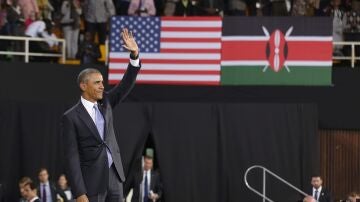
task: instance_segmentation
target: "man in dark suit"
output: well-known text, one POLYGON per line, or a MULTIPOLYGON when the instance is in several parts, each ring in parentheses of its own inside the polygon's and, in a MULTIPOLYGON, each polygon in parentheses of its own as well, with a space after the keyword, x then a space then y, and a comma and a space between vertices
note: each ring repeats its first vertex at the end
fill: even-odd
POLYGON ((318 202, 333 202, 331 195, 331 193, 324 187, 322 185, 323 182, 320 175, 313 175, 311 180, 312 188, 310 192, 308 194, 315 198, 318 202))
POLYGON ((160 177, 160 174, 156 171, 153 170, 153 158, 150 156, 145 156, 144 159, 144 167, 142 171, 135 174, 132 180, 131 181, 131 186, 133 190, 132 202, 158 202, 161 200, 162 194, 162 185, 160 177))
POLYGON ((27 201, 28 202, 41 202, 38 196, 37 195, 37 190, 35 184, 31 181, 29 182, 27 182, 24 186, 24 196, 27 201))
POLYGON ((41 168, 38 175, 39 181, 40 183, 38 187, 37 186, 38 195, 40 198, 41 202, 56 202, 57 200, 57 193, 55 185, 49 181, 49 176, 48 172, 46 168, 41 168))
POLYGON ((120 84, 116 86, 108 92, 104 92, 103 79, 101 73, 95 69, 86 69, 81 72, 78 77, 78 82, 82 93, 80 100, 76 105, 64 113, 62 121, 65 155, 66 171, 74 196, 77 202, 120 202, 123 198, 122 184, 125 180, 120 151, 116 139, 113 124, 112 109, 127 96, 134 85, 137 74, 140 68, 139 53, 138 47, 131 32, 124 28, 121 34, 124 43, 123 47, 130 52, 130 62, 120 84))

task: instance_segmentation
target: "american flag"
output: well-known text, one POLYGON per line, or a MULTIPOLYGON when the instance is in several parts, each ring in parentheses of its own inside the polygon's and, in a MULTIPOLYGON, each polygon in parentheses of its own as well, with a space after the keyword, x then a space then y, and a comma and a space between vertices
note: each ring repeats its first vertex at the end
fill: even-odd
POLYGON ((137 79, 137 83, 154 84, 183 85, 220 85, 221 57, 222 18, 218 17, 148 17, 122 16, 114 16, 111 20, 110 49, 109 62, 109 83, 114 84, 121 80, 126 70, 129 59, 129 53, 123 49, 120 34, 122 28, 127 28, 132 31, 140 49, 140 56, 142 64, 142 68, 137 79))

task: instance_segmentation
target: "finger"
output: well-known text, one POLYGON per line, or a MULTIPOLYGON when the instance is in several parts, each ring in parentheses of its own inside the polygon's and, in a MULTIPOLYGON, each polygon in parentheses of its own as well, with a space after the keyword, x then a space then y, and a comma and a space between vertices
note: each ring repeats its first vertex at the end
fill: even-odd
POLYGON ((135 38, 133 36, 133 32, 131 30, 130 32, 130 38, 135 38))

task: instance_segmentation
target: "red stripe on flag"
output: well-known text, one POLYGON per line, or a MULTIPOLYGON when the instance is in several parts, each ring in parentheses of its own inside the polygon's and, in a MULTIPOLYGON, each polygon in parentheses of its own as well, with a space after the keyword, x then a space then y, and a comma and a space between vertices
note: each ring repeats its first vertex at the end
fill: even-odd
MULTIPOLYGON (((308 60, 315 61, 332 61, 332 55, 328 53, 332 53, 332 43, 328 41, 287 41, 288 50, 288 54, 286 60, 295 60, 304 61, 308 60)), ((222 41, 222 60, 267 60, 266 55, 266 41, 222 41)))
MULTIPOLYGON (((137 80, 136 83, 139 84, 150 84, 175 85, 205 85, 216 86, 220 85, 220 82, 218 81, 174 81, 170 80, 160 81, 155 81, 141 80, 137 80)), ((112 85, 114 85, 118 83, 120 81, 116 80, 109 80, 109 83, 112 85)))
POLYGON ((205 38, 161 38, 160 41, 163 42, 221 42, 221 39, 219 38, 206 38, 206 36, 203 37, 205 38))
POLYGON ((266 60, 266 42, 262 41, 223 41, 222 44, 222 60, 266 60))
POLYGON ((219 21, 223 20, 219 17, 179 17, 168 16, 164 17, 161 17, 161 20, 164 21, 219 21))
MULTIPOLYGON (((140 72, 140 74, 162 74, 181 75, 220 75, 220 70, 218 71, 214 71, 208 70, 204 71, 194 70, 149 70, 141 69, 140 72)), ((109 72, 111 74, 123 74, 127 71, 124 69, 110 69, 109 72)))
POLYGON ((319 60, 321 61, 326 60, 331 61, 332 59, 332 53, 333 47, 332 42, 326 41, 327 42, 299 41, 290 41, 287 43, 288 47, 288 55, 287 60, 319 60))
MULTIPOLYGON (((164 64, 220 64, 220 60, 194 60, 188 59, 184 60, 176 59, 141 59, 141 61, 144 65, 145 63, 164 64)), ((129 60, 128 59, 116 58, 110 58, 109 61, 111 63, 128 63, 129 60)))
POLYGON ((165 31, 182 32, 221 32, 222 30, 222 28, 220 27, 163 27, 162 26, 161 31, 165 31))
POLYGON ((165 53, 221 53, 221 49, 164 49, 166 48, 160 50, 162 51, 160 52, 165 53))

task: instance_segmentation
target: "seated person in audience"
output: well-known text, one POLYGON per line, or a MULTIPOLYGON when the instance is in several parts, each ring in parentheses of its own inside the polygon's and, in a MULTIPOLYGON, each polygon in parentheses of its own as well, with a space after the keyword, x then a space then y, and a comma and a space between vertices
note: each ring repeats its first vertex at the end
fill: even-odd
POLYGON ((99 45, 94 42, 92 36, 93 36, 90 32, 86 32, 85 35, 85 39, 80 45, 77 54, 76 53, 76 58, 80 59, 82 65, 83 64, 94 64, 98 63, 98 60, 101 56, 99 45))
POLYGON ((18 184, 21 198, 20 197, 19 202, 26 202, 25 194, 25 190, 24 189, 25 185, 33 181, 28 177, 24 177, 22 178, 21 178, 18 184))
POLYGON ((349 194, 347 198, 347 201, 350 202, 359 202, 360 200, 360 193, 353 192, 349 194))
POLYGON ((131 0, 128 10, 128 14, 130 15, 137 16, 155 16, 156 12, 155 3, 154 5, 154 0, 131 0))
POLYGON ((29 182, 24 185, 24 196, 27 201, 28 202, 40 202, 40 200, 38 196, 37 195, 37 190, 35 184, 33 182, 29 182))
POLYGON ((66 178, 65 174, 63 174, 59 176, 58 182, 57 191, 59 194, 59 195, 64 196, 63 201, 68 201, 73 200, 73 198, 71 190, 69 186, 68 187, 68 182, 66 178))
POLYGON ((303 200, 303 202, 317 202, 314 197, 310 196, 306 196, 303 200))
POLYGON ((321 202, 333 202, 330 191, 329 191, 324 187, 322 186, 323 182, 320 175, 313 175, 311 181, 312 188, 308 194, 316 199, 316 201, 321 202))

